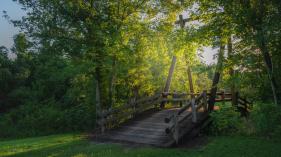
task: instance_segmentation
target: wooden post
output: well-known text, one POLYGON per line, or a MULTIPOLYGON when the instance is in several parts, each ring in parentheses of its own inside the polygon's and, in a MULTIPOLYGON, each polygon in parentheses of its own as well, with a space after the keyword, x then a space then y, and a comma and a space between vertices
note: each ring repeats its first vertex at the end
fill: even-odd
POLYGON ((188 66, 187 70, 188 74, 189 86, 190 88, 191 98, 194 98, 194 92, 193 83, 191 71, 190 66, 188 66))
POLYGON ((234 101, 233 99, 233 101, 236 107, 238 107, 238 102, 239 96, 239 92, 235 92, 233 96, 234 101))
POLYGON ((209 111, 212 111, 214 108, 215 100, 216 98, 217 86, 219 82, 220 76, 220 74, 223 68, 224 52, 225 47, 223 43, 222 42, 221 40, 220 50, 219 51, 218 58, 218 62, 216 68, 215 74, 213 80, 212 87, 210 92, 209 105, 209 111))
POLYGON ((192 122, 195 123, 197 122, 197 113, 196 109, 195 98, 192 98, 191 100, 192 114, 192 122))
MULTIPOLYGON (((188 60, 187 62, 187 67, 188 65, 187 69, 189 84, 191 96, 191 98, 194 98, 194 90, 193 86, 192 75, 190 67, 188 63, 188 60)), ((187 20, 182 18, 184 17, 181 15, 179 15, 179 21, 176 22, 179 23, 182 30, 184 28, 185 24, 186 21, 187 23, 187 20)))
MULTIPOLYGON (((176 62, 176 58, 177 57, 173 56, 171 65, 169 71, 167 79, 164 90, 163 94, 163 98, 167 98, 167 97, 166 93, 169 92, 170 87, 171 83, 172 77, 174 70, 176 62)), ((162 102, 160 106, 162 108, 164 108, 165 104, 165 102, 162 102)))
POLYGON ((179 15, 179 22, 181 29, 183 29, 185 25, 185 21, 183 20, 183 16, 181 15, 179 15))
POLYGON ((203 92, 203 96, 204 110, 207 111, 208 109, 207 96, 207 92, 205 89, 203 92))
POLYGON ((225 105, 225 91, 223 89, 221 97, 222 101, 222 104, 225 105))

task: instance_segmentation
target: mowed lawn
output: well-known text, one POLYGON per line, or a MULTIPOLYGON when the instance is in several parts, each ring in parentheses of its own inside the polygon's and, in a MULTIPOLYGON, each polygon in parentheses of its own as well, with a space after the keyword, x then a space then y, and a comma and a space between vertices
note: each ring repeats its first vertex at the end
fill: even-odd
POLYGON ((206 145, 199 148, 168 148, 170 149, 146 147, 141 148, 131 147, 114 144, 106 144, 96 143, 85 138, 85 136, 79 135, 66 135, 56 135, 40 137, 15 140, 0 141, 0 157, 46 157, 44 156, 52 157, 206 157, 271 157, 281 157, 281 143, 263 139, 261 138, 239 137, 212 137, 208 139, 208 143, 206 145))

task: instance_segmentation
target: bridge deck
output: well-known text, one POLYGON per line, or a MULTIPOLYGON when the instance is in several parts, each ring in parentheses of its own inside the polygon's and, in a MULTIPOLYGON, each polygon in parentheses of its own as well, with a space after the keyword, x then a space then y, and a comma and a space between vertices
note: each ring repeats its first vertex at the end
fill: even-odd
MULTIPOLYGON (((135 118, 126 123, 118 128, 114 129, 115 130, 110 130, 99 136, 99 139, 110 141, 121 142, 141 144, 150 145, 161 147, 168 147, 174 144, 176 142, 171 135, 165 133, 165 129, 170 125, 164 122, 165 117, 168 117, 180 109, 178 108, 173 108, 171 109, 167 109, 155 111, 144 116, 135 118)), ((186 110, 185 112, 181 114, 179 118, 183 117, 187 117, 184 122, 184 126, 180 126, 180 134, 184 134, 189 133, 193 130, 194 131, 197 126, 202 120, 206 118, 206 114, 198 112, 198 123, 194 124, 191 120, 191 114, 190 110, 186 110)))

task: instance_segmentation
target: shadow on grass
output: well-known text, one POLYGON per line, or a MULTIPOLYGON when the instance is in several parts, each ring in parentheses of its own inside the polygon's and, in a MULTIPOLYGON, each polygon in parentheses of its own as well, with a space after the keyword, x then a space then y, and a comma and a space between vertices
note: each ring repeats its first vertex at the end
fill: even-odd
MULTIPOLYGON (((125 147, 121 145, 111 144, 102 144, 94 143, 84 140, 82 141, 76 141, 72 142, 49 147, 39 148, 35 150, 31 150, 24 152, 20 152, 15 154, 9 155, 4 156, 7 157, 47 157, 45 156, 52 157, 107 157, 130 157, 134 156, 141 157, 151 157, 162 156, 171 157, 182 156, 187 155, 185 151, 181 151, 178 149, 169 149, 165 150, 165 149, 146 147, 148 148, 135 148, 125 147)), ((195 155, 187 153, 190 155, 193 156, 195 155)))
POLYGON ((168 149, 148 147, 146 148, 133 147, 128 147, 120 145, 112 144, 102 144, 96 143, 86 140, 80 140, 63 143, 55 145, 42 147, 35 150, 28 150, 25 152, 19 152, 15 154, 9 155, 4 156, 7 157, 47 157, 45 156, 54 157, 120 157, 134 157, 132 156, 141 157, 182 157, 186 156, 191 157, 212 157, 210 156, 219 157, 235 157, 239 156, 256 157, 275 157, 280 156, 281 152, 281 143, 275 143, 275 142, 259 138, 231 137, 215 137, 206 145, 202 148, 198 149, 198 148, 187 149, 186 147, 180 148, 176 148, 168 149))
POLYGON ((79 145, 82 145, 87 142, 81 142, 73 141, 73 142, 56 145, 47 147, 39 148, 35 150, 31 150, 10 155, 6 155, 5 157, 33 157, 54 156, 74 156, 77 152, 75 151, 79 145), (75 147, 75 149, 71 149, 75 147))

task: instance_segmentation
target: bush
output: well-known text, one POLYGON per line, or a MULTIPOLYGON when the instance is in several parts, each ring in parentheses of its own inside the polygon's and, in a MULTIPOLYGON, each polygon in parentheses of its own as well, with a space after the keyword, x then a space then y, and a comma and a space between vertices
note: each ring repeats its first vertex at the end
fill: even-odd
POLYGON ((219 106, 219 110, 214 111, 210 114, 212 122, 208 132, 212 135, 232 135, 238 132, 241 127, 241 125, 243 122, 241 118, 240 117, 240 113, 235 111, 235 108, 229 103, 227 103, 223 105, 221 104, 217 105, 219 106))
POLYGON ((65 109, 60 108, 60 105, 50 100, 47 104, 32 104, 23 105, 5 114, 0 117, 0 138, 19 137, 35 136, 52 134, 65 132, 82 131, 89 130, 95 127, 95 111, 87 105, 80 105, 65 109))
POLYGON ((281 111, 280 107, 273 104, 268 103, 268 104, 263 103, 259 103, 257 104, 256 104, 254 109, 252 113, 250 118, 252 119, 256 129, 258 135, 266 136, 270 137, 281 136, 281 111))

